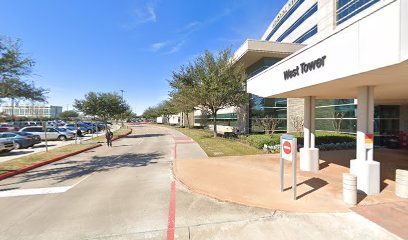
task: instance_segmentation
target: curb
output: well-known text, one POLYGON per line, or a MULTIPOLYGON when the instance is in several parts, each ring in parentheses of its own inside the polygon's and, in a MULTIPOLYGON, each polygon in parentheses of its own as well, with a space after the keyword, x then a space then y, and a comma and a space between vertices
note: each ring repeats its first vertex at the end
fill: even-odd
POLYGON ((120 135, 116 137, 112 138, 112 141, 114 141, 129 135, 132 133, 132 129, 130 129, 130 131, 122 135, 120 135))
POLYGON ((102 144, 97 144, 97 145, 84 149, 71 153, 54 158, 53 159, 42 162, 26 167, 21 168, 13 171, 1 174, 0 175, 0 181, 10 177, 14 176, 18 174, 23 173, 36 168, 55 162, 71 156, 79 154, 83 152, 91 150, 98 147, 102 146, 102 144))

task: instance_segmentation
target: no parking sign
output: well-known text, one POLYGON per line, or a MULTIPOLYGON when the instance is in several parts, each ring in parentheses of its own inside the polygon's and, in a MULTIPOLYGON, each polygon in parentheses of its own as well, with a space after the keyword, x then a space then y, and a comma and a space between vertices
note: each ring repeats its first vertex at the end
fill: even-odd
POLYGON ((297 140, 295 137, 290 135, 285 134, 281 136, 281 138, 280 165, 281 188, 281 192, 283 192, 284 186, 284 160, 292 161, 293 175, 293 181, 292 185, 293 195, 293 199, 296 200, 296 166, 297 140))

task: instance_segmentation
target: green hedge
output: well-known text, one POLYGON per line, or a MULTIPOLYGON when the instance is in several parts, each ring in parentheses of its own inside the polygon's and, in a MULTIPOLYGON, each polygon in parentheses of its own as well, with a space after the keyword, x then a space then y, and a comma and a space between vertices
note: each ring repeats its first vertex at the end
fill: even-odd
MULTIPOLYGON (((280 136, 283 134, 266 135, 268 134, 252 134, 250 135, 243 135, 239 136, 240 140, 248 144, 257 148, 262 149, 265 144, 269 146, 280 145, 280 136)), ((316 132, 316 145, 322 144, 337 143, 344 143, 355 142, 357 138, 353 135, 323 132, 316 132)), ((298 144, 303 145, 303 137, 298 135, 298 144)), ((298 134, 293 134, 296 135, 298 134)))

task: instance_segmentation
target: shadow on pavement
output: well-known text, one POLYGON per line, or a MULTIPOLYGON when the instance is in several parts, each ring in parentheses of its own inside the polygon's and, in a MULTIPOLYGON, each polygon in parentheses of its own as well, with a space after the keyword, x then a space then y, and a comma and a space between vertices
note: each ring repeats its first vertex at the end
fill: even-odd
MULTIPOLYGON (((141 154, 126 154, 100 157, 96 156, 89 161, 79 160, 74 160, 66 162, 56 163, 54 164, 55 168, 40 170, 33 170, 25 174, 19 176, 19 181, 11 183, 13 184, 23 183, 44 180, 52 180, 58 183, 63 182, 67 180, 79 178, 94 172, 105 172, 113 169, 128 168, 143 167, 157 163, 157 159, 161 158, 164 154, 157 152, 141 154)), ((0 188, 11 184, 0 184, 0 188)))
POLYGON ((17 156, 27 154, 34 152, 34 151, 25 150, 23 151, 13 151, 6 153, 4 153, 0 154, 0 156, 8 156, 6 157, 13 156, 17 156))
POLYGON ((136 135, 126 136, 126 138, 144 138, 155 137, 166 136, 166 134, 145 134, 141 135, 136 135))

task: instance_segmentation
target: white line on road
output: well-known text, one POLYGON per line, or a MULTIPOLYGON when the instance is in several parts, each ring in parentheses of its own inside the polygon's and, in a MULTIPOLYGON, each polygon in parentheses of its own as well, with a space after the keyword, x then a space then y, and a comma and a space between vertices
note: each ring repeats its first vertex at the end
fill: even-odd
POLYGON ((0 197, 14 197, 18 196, 37 195, 45 194, 62 193, 68 191, 71 187, 69 186, 67 187, 61 187, 41 188, 12 190, 0 192, 0 197))

